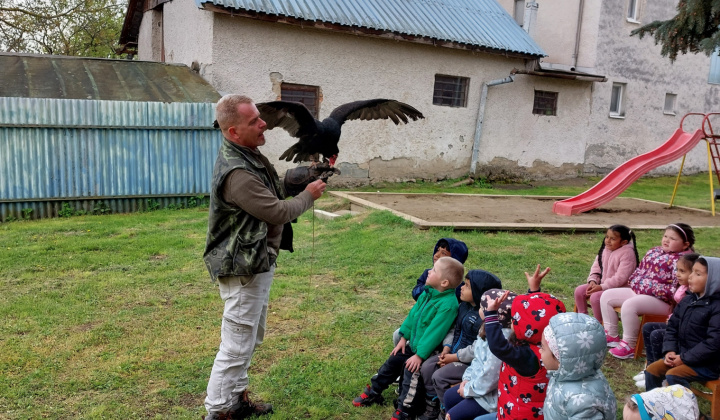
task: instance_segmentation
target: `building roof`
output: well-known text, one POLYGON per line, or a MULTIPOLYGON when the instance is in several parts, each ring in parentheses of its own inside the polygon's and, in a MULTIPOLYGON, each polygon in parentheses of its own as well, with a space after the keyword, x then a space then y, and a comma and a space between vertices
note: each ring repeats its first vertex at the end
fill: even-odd
POLYGON ((0 80, 0 97, 115 100, 125 101, 213 103, 218 101, 220 96, 216 90, 200 76, 185 65, 138 61, 59 56, 0 53, 0 66, 3 70, 3 76, 0 80))
POLYGON ((388 33, 398 35, 406 40, 444 45, 446 43, 471 49, 478 49, 494 53, 535 58, 547 55, 495 0, 195 0, 198 7, 214 11, 223 11, 265 20, 279 20, 285 23, 299 23, 333 29, 353 28, 358 32, 368 35, 382 36, 388 33))

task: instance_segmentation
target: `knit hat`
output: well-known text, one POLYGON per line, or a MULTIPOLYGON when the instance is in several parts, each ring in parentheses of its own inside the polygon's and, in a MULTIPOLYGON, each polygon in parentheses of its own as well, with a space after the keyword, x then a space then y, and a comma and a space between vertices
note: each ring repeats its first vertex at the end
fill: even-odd
MULTIPOLYGON (((498 314, 498 320, 503 328, 510 328, 511 324, 511 310, 512 304, 517 294, 513 292, 509 292, 507 298, 502 302, 497 310, 498 314)), ((484 311, 487 310, 489 300, 493 300, 498 298, 504 294, 507 290, 499 289, 491 289, 482 294, 480 305, 484 311)))
POLYGON ((697 420, 699 416, 699 411, 696 398, 692 391, 680 385, 673 385, 663 388, 657 388, 650 391, 639 394, 634 394, 632 397, 638 405, 638 409, 643 420, 697 420))
POLYGON ((541 335, 552 317, 557 314, 566 312, 564 303, 552 295, 545 293, 533 293, 531 294, 519 295, 514 299, 511 310, 513 327, 516 337, 520 340, 526 341, 533 344, 539 344, 541 340, 541 335))

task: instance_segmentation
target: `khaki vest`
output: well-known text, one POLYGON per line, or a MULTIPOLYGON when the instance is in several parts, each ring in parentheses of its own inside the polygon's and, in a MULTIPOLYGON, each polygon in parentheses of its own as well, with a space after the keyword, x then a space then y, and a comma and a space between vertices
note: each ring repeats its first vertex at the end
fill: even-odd
POLYGON ((280 200, 285 198, 284 192, 276 172, 271 165, 267 166, 257 157, 248 151, 223 139, 214 168, 210 199, 209 221, 206 246, 203 258, 213 282, 222 276, 231 276, 252 275, 269 271, 271 263, 267 248, 267 237, 268 227, 266 223, 252 216, 240 208, 226 203, 222 198, 222 186, 227 174, 236 169, 246 170, 260 177, 267 188, 275 193, 280 200))

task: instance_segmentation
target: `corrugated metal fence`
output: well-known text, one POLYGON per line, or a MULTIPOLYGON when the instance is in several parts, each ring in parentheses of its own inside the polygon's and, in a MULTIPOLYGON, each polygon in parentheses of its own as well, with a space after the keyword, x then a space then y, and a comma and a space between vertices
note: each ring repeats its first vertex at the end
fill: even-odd
POLYGON ((213 129, 214 103, 178 103, 45 99, 2 97, 0 101, 0 222, 9 219, 54 217, 73 212, 99 213, 136 211, 141 209, 191 203, 208 194, 212 169, 220 142, 218 131, 213 129))

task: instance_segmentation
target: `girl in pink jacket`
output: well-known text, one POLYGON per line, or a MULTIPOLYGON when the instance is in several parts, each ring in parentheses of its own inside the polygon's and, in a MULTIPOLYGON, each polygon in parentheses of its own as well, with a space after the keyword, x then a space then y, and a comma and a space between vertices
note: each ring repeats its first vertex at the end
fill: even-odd
POLYGON ((592 266, 586 283, 576 287, 574 295, 577 312, 587 314, 587 302, 589 299, 595 318, 602 324, 603 322, 600 299, 604 291, 608 289, 627 286, 629 278, 639 263, 639 258, 636 247, 635 234, 625 225, 614 225, 608 228, 603 242, 592 266))
POLYGON ((639 316, 646 314, 666 316, 670 314, 673 297, 678 287, 678 280, 675 272, 677 260, 683 255, 692 251, 695 240, 694 230, 688 225, 683 223, 669 224, 664 233, 660 246, 650 249, 631 276, 629 282, 630 287, 613 289, 603 293, 600 302, 609 347, 613 347, 609 353, 618 359, 633 358, 639 331, 640 323, 639 316), (622 340, 618 335, 618 317, 613 308, 620 306, 623 329, 622 340))

